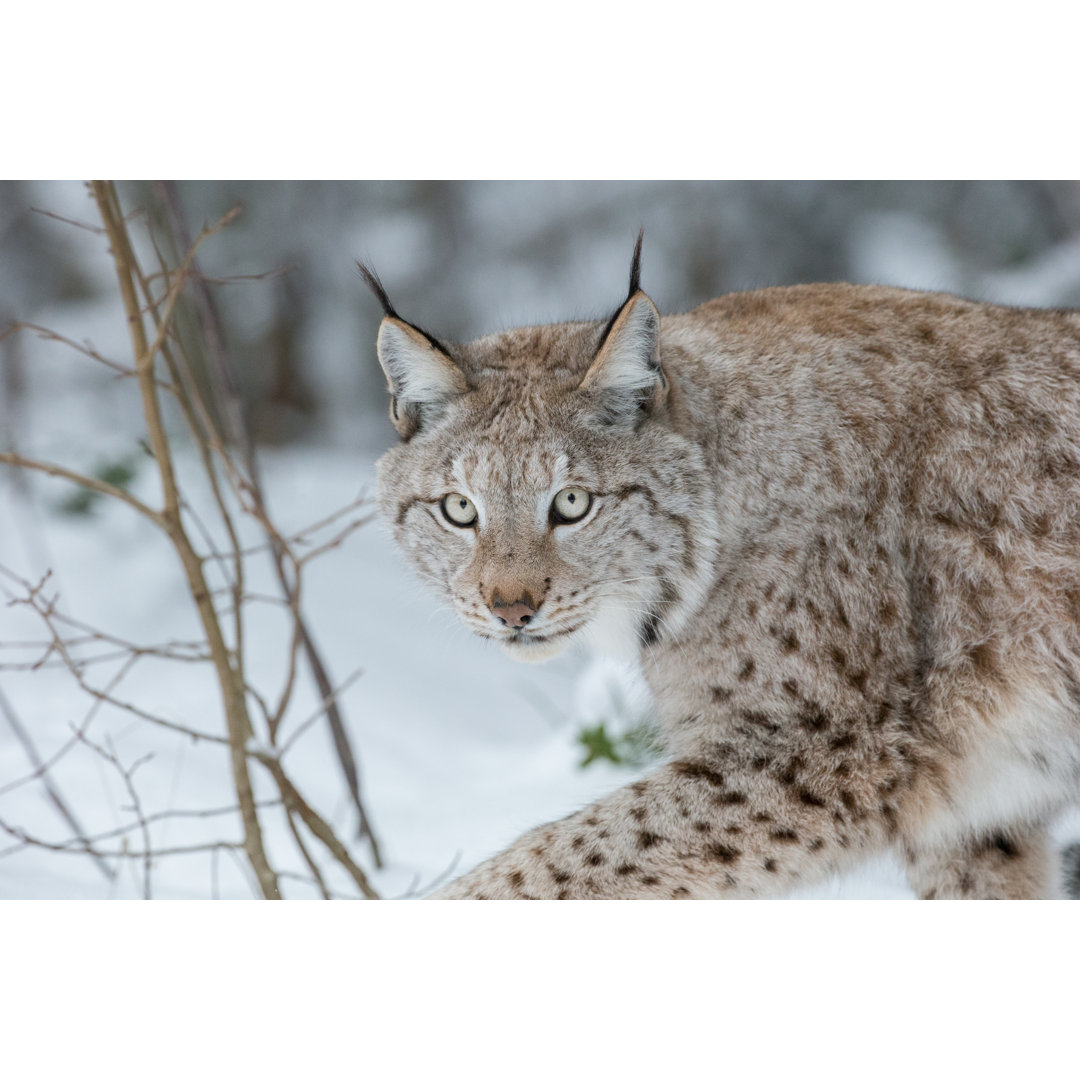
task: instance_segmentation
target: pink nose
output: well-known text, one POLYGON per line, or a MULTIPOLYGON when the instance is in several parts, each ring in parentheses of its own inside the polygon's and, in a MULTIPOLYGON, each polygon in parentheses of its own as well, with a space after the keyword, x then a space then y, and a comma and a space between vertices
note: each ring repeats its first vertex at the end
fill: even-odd
POLYGON ((493 613, 503 624, 513 628, 522 628, 536 615, 536 610, 520 600, 510 604, 497 603, 493 604, 491 609, 493 613))

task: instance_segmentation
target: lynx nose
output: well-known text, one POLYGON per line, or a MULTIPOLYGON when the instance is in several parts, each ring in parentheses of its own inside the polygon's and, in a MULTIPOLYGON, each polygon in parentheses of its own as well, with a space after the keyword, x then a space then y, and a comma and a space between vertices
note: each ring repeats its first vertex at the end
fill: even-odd
POLYGON ((511 603, 505 603, 497 594, 490 609, 503 625, 513 628, 521 628, 528 624, 536 613, 536 609, 521 598, 511 603))

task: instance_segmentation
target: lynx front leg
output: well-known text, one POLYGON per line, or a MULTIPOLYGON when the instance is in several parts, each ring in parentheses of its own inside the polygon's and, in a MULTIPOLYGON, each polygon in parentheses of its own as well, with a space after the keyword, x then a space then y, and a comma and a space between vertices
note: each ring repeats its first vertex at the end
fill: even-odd
POLYGON ((872 847, 883 845, 890 825, 887 814, 872 813, 847 791, 810 786, 790 767, 778 776, 756 766, 699 761, 678 761, 562 820, 531 831, 506 850, 435 894, 438 899, 530 899, 705 898, 766 896, 821 878, 872 847))
POLYGON ((946 847, 925 847, 906 851, 908 877, 912 887, 922 899, 1048 899, 1062 896, 1057 858, 1045 829, 1005 829, 975 840, 946 847))

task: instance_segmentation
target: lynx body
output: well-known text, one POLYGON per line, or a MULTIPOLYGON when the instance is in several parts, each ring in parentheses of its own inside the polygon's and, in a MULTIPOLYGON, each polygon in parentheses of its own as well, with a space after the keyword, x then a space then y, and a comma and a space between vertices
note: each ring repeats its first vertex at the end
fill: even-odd
POLYGON ((536 829, 441 892, 447 898, 697 898, 769 896, 818 879, 888 847, 900 854, 917 894, 926 897, 1041 897, 1058 895, 1057 861, 1044 831, 1053 814, 1080 795, 1080 316, 1072 312, 1014 309, 889 288, 818 284, 731 295, 663 319, 638 285, 639 247, 627 300, 611 320, 518 329, 450 348, 399 318, 372 275, 386 313, 377 344, 402 442, 379 462, 380 503, 404 552, 474 631, 522 659, 544 658, 578 638, 638 657, 660 712, 669 760, 649 776, 562 820, 536 829))

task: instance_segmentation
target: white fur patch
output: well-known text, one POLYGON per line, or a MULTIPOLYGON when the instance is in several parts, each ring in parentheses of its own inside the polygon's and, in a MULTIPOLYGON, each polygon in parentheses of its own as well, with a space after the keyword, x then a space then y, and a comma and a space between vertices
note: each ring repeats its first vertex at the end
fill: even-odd
POLYGON ((979 836, 1012 823, 1038 823, 1075 797, 1080 769, 1080 741, 1065 707, 1047 691, 1035 688, 1017 696, 1015 706, 997 719, 965 756, 961 774, 951 788, 949 802, 933 811, 920 835, 931 844, 949 845, 967 836, 979 836))
POLYGON ((645 296, 638 296, 618 319, 600 353, 582 383, 582 388, 632 392, 648 389, 656 384, 659 378, 658 353, 659 331, 659 316, 653 304, 645 296))
POLYGON ((378 357, 399 399, 404 403, 431 404, 439 403, 465 390, 464 376, 451 361, 414 331, 391 319, 384 319, 380 327, 377 342, 378 357))

